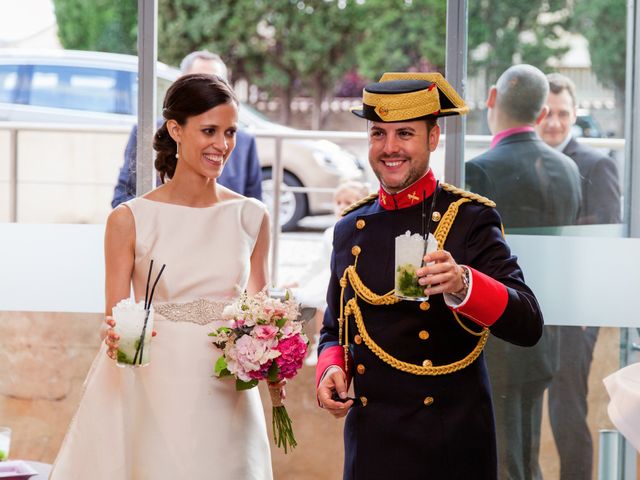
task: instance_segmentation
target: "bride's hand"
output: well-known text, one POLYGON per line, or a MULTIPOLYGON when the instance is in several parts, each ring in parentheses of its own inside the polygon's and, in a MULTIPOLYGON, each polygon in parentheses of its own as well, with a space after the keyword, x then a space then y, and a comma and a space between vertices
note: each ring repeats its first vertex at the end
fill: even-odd
MULTIPOLYGON (((110 358, 115 360, 117 357, 118 342, 120 337, 114 330, 115 326, 115 321, 112 316, 106 316, 105 321, 101 329, 101 336, 108 347, 107 354, 110 358)), ((156 337, 157 333, 154 329, 152 332, 152 337, 156 337)))
POLYGON ((104 341, 108 348, 107 352, 107 356, 115 360, 118 347, 119 335, 114 331, 115 322, 112 316, 106 316, 104 324, 106 324, 106 326, 103 325, 103 333, 104 341))

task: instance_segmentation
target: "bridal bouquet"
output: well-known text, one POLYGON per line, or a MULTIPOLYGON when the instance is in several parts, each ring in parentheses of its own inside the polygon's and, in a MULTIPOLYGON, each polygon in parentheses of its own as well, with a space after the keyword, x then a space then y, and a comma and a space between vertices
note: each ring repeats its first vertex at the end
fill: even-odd
MULTIPOLYGON (((230 320, 230 325, 218 328, 208 335, 214 338, 213 343, 224 352, 215 365, 215 374, 221 378, 230 376, 235 377, 237 391, 255 387, 260 380, 266 380, 271 386, 283 380, 293 378, 301 367, 307 351, 308 341, 299 319, 299 306, 286 294, 284 300, 270 297, 263 291, 253 296, 242 294, 237 301, 225 308, 222 315, 224 320, 230 320)), ((297 444, 293 433, 291 420, 282 401, 279 388, 269 388, 273 405, 272 418, 274 441, 287 452, 287 448, 294 448, 297 444)))

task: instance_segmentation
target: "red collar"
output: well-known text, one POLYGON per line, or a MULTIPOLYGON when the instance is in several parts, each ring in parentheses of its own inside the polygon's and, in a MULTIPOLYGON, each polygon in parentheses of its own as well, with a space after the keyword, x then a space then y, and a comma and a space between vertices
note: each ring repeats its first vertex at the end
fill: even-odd
POLYGON ((387 210, 396 210, 411 207, 418 204, 433 194, 436 186, 436 180, 430 168, 425 175, 408 187, 395 194, 387 193, 381 186, 379 192, 379 201, 381 206, 387 210))

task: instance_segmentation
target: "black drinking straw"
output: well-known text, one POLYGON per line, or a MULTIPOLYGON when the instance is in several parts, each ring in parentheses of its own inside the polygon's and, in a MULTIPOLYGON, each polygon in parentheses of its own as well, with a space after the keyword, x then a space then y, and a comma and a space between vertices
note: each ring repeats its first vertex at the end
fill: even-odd
POLYGON ((146 285, 144 307, 146 311, 148 308, 148 297, 150 280, 154 262, 151 258, 146 285))
POLYGON ((150 282, 151 272, 153 264, 153 260, 151 260, 149 273, 147 281, 145 297, 145 309, 146 313, 139 343, 134 356, 133 362, 134 366, 137 362, 142 365, 142 359, 144 348, 144 341, 152 300, 155 290, 157 284, 167 264, 163 264, 163 265, 155 280, 150 294, 147 299, 148 288, 150 282))
MULTIPOLYGON (((430 224, 432 219, 433 213, 435 206, 435 204, 439 182, 437 179, 432 199, 431 206, 426 226, 426 233, 423 229, 423 237, 425 241, 424 243, 423 256, 421 266, 424 266, 424 258, 426 254, 428 243, 428 239, 430 232, 430 224)), ((422 226, 424 230, 424 201, 423 204, 423 224, 422 226)))

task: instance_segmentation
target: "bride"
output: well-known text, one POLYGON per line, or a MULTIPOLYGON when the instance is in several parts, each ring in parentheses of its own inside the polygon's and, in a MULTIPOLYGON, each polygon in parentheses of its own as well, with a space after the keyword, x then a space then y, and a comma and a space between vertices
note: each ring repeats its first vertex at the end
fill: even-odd
POLYGON ((107 337, 87 376, 82 399, 53 467, 50 480, 84 479, 107 480, 219 479, 260 480, 273 478, 265 421, 258 389, 237 392, 234 384, 214 377, 214 364, 220 353, 206 335, 218 325, 222 308, 245 289, 251 294, 263 289, 268 280, 269 219, 265 206, 257 200, 246 198, 216 183, 235 144, 238 101, 230 87, 218 77, 200 74, 182 76, 168 89, 163 106, 164 123, 155 134, 156 167, 164 184, 151 192, 117 207, 107 219, 105 238, 107 337), (150 365, 140 368, 118 368, 114 361, 118 340, 110 314, 114 305, 133 291, 136 301, 144 299, 150 261, 166 266, 154 293, 156 336, 150 346, 150 365))

